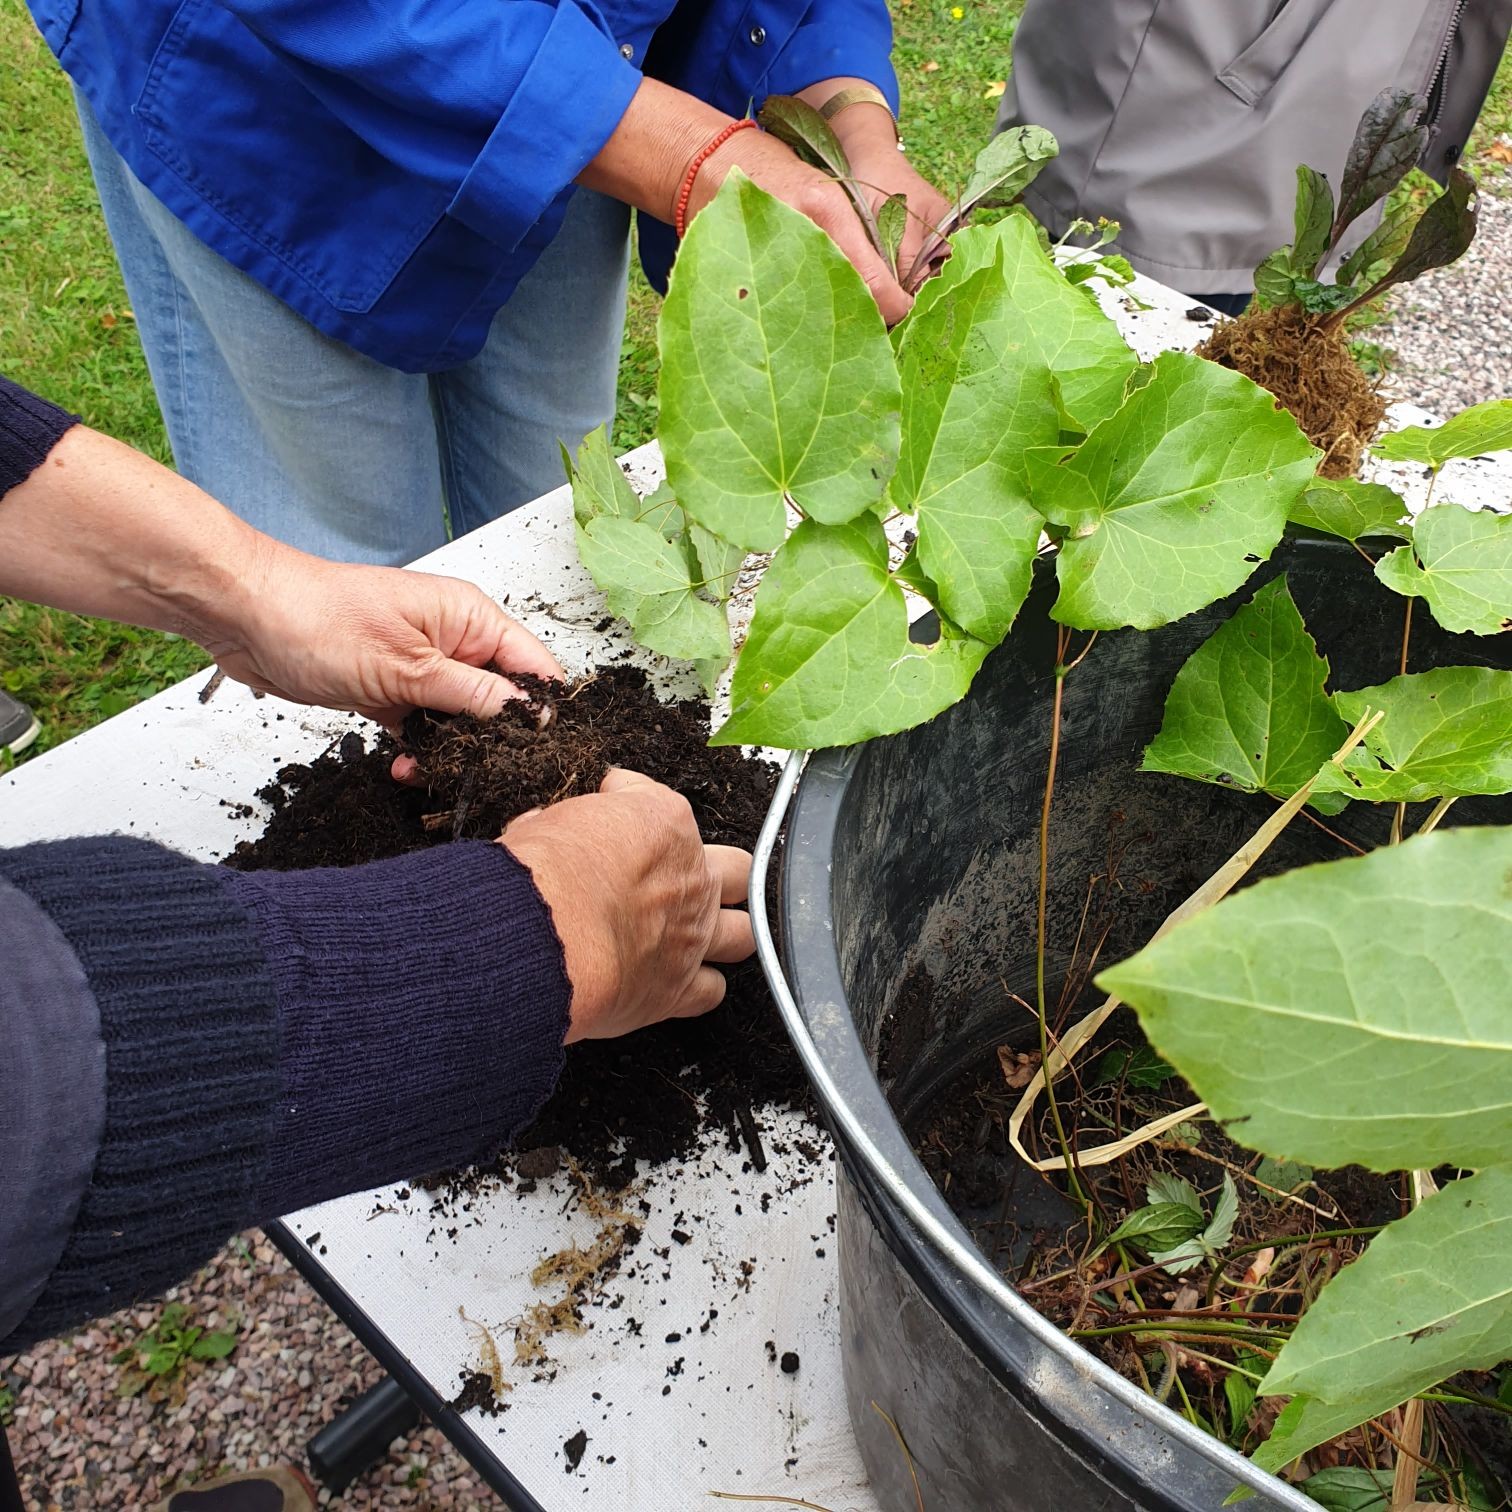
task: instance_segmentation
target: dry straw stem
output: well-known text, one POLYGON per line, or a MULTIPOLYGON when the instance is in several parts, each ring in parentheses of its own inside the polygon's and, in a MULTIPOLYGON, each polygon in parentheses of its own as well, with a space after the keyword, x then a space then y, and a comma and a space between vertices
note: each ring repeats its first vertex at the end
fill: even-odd
POLYGON ((1272 393, 1325 456, 1319 470, 1326 479, 1354 476, 1365 448, 1384 419, 1386 404, 1354 359, 1344 330, 1325 316, 1309 315, 1294 304, 1271 308, 1253 306, 1237 319, 1219 324, 1197 354, 1245 375, 1272 393))
POLYGON ((894 1418, 889 1414, 873 1399, 869 1405, 889 1426, 904 1456, 912 1480, 918 1512, 925 1512, 923 1497, 912 1455, 894 1418))
POLYGON ((806 1509, 810 1512, 831 1512, 833 1510, 807 1500, 779 1494, 751 1494, 712 1490, 708 1494, 715 1499, 769 1505, 780 1505, 806 1509))
MULTIPOLYGON (((1305 804, 1312 790, 1315 777, 1293 794, 1219 870, 1171 913, 1151 938, 1152 944, 1178 925, 1200 913, 1227 895, 1246 875, 1305 804)), ((1008 1137, 1014 1149, 1035 1171, 1048 1172, 1065 1169, 1066 1161, 1062 1155, 1034 1161, 1021 1140, 1021 1130, 1049 1077, 1058 1077, 1122 1002, 1111 995, 1103 1004, 1075 1024, 1061 1037, 1025 1090, 1008 1121, 1008 1137)), ((1120 1139, 1076 1153, 1077 1165, 1083 1167, 1107 1164, 1180 1123, 1206 1111, 1205 1104, 1198 1103, 1164 1116, 1120 1139)), ((1337 767, 1384 717, 1382 711, 1367 711, 1330 761, 1337 767)))
POLYGON ((545 1339, 559 1332, 582 1333, 581 1310, 589 1303, 604 1279, 612 1274, 637 1219, 600 1195, 580 1167, 569 1161, 568 1174, 577 1187, 582 1208, 600 1225, 598 1234, 586 1250, 574 1244, 543 1259, 531 1272, 531 1283, 538 1288, 559 1281, 566 1289, 557 1301, 531 1304, 515 1326, 515 1356, 517 1365, 540 1364, 546 1359, 545 1339))

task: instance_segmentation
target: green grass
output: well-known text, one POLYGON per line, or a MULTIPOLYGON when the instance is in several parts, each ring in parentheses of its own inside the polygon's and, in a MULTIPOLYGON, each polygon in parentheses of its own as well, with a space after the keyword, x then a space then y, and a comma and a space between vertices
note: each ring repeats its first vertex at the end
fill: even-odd
MULTIPOLYGON (((5 127, 0 134, 0 349, 5 374, 83 415, 87 422, 167 462, 167 445, 124 291, 80 146, 69 88, 19 0, 0 0, 0 56, 6 60, 5 127)), ((1005 79, 1020 0, 893 0, 904 141, 917 168, 949 191, 958 187, 992 125, 998 105, 990 86, 1005 79)), ((177 680, 205 662, 197 648, 171 638, 0 599, 0 684, 33 706, 45 724, 36 751, 51 745, 177 680)), ((612 434, 621 451, 652 438, 657 422, 655 325, 658 299, 635 269, 620 368, 620 403, 612 434)), ((1504 59, 1472 146, 1478 153, 1512 130, 1512 65, 1504 59)))
MULTIPOLYGON (((0 345, 4 374, 82 415, 89 423, 166 462, 169 450, 121 281, 85 161, 66 80, 18 0, 0 0, 0 55, 6 59, 5 128, 0 134, 0 345)), ((206 662, 199 648, 171 638, 0 598, 0 684, 32 706, 44 721, 37 752, 169 685, 206 662)))

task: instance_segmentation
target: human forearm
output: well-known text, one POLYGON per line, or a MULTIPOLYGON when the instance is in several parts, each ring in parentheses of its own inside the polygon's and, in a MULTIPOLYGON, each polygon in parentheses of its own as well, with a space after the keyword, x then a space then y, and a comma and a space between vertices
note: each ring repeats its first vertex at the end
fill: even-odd
POLYGON ((577 180, 582 186, 616 198, 671 224, 676 200, 690 161, 733 118, 689 94, 647 77, 641 83, 618 127, 577 180))
POLYGON ((0 499, 0 592, 78 612, 173 632, 210 646, 226 639, 228 627, 242 620, 284 548, 260 535, 184 478, 126 446, 81 425, 64 433, 36 471, 0 499))
MULTIPOLYGON (((879 150, 896 151, 897 137, 896 121, 885 98, 855 100, 846 104, 829 118, 829 124, 850 157, 879 150)), ((820 111, 843 92, 852 90, 877 95, 881 93, 871 81, 853 76, 837 76, 817 81, 796 92, 798 97, 820 111)))
POLYGON ((26 957, 10 957, 0 982, 0 1046, 52 1048, 55 1060, 20 1054, 0 1058, 0 1350, 20 1347, 167 1286, 205 1260, 230 1233, 306 1204, 466 1161, 507 1140, 554 1085, 568 1016, 568 989, 553 924, 524 870, 500 846, 467 843, 337 872, 234 874, 124 836, 45 844, 0 852, 0 883, 13 907, 0 919, 0 942, 18 940, 16 916, 33 915, 26 957), (48 1081, 59 1051, 79 1050, 84 1073, 60 1087, 48 1081))
POLYGON ((569 1019, 569 988, 561 943, 528 871, 500 845, 473 840, 349 869, 228 874, 223 884, 254 922, 277 992, 281 1038, 277 1107, 255 1203, 266 1217, 337 1195, 478 1160, 505 1144, 531 1118, 557 1081, 569 1019))
POLYGON ((475 586, 428 574, 329 563, 273 541, 244 524, 192 483, 129 448, 72 423, 71 417, 0 378, 0 590, 68 609, 179 633, 199 642, 234 676, 253 687, 298 701, 354 710, 391 725, 416 706, 483 715, 495 713, 516 690, 490 668, 554 679, 562 670, 543 646, 475 586))

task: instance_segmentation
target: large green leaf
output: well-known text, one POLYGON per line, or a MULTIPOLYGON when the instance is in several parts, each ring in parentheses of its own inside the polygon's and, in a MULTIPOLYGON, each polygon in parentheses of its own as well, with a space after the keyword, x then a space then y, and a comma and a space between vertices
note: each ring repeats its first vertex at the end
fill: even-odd
MULTIPOLYGON (((1286 798, 1311 779, 1339 747, 1349 730, 1324 690, 1329 668, 1305 627, 1283 576, 1264 586, 1196 650, 1179 671, 1166 702, 1161 730, 1145 751, 1142 770, 1166 772, 1286 798)), ((1336 796, 1315 806, 1336 813, 1343 805, 1336 796)))
POLYGON ((1512 792, 1512 670, 1458 666, 1401 676, 1382 685, 1335 695, 1334 704, 1351 727, 1369 711, 1383 710, 1386 716, 1365 738, 1363 756, 1322 774, 1319 786, 1373 801, 1414 802, 1443 797, 1512 792))
POLYGON ((969 227, 953 239, 951 257, 940 275, 923 286, 899 344, 913 323, 924 319, 932 305, 980 269, 1000 262, 1008 290, 1022 318, 1023 361, 1038 358, 1056 377, 1065 414, 1082 432, 1116 411, 1123 400, 1126 383, 1139 364, 1112 321, 1082 292, 1069 283, 1040 244, 1035 223, 1027 215, 1013 214, 990 227, 969 227))
POLYGON ((1353 478, 1319 479, 1310 482, 1288 511, 1291 523, 1354 541, 1369 537, 1386 537, 1402 540, 1410 539, 1410 526, 1403 523, 1407 514, 1405 502, 1393 489, 1381 484, 1362 482, 1353 478))
POLYGON ((1374 442, 1371 449, 1376 456, 1394 461, 1414 461, 1428 464, 1436 470, 1450 459, 1475 456, 1512 448, 1512 399, 1495 399, 1467 408, 1437 427, 1410 427, 1386 434, 1374 442))
POLYGON ((1329 1167, 1357 1163, 1381 1171, 1506 1161, 1512 1144, 1512 827, 1442 830, 1362 857, 1308 867, 1257 884, 1189 921, 1099 977, 1099 984, 1135 1007, 1149 1040, 1183 1075, 1235 1137, 1263 1153, 1329 1167))
POLYGON ((1470 511, 1452 503, 1424 510, 1414 521, 1411 542, 1377 561, 1375 572, 1381 581, 1402 595, 1426 597, 1437 623, 1450 631, 1489 635, 1512 629, 1512 515, 1470 511))
POLYGON ((753 550, 773 550, 782 542, 788 496, 811 518, 831 522, 847 521, 878 503, 896 460, 901 397, 887 333, 874 301, 857 273, 824 231, 734 171, 692 225, 680 251, 660 320, 660 438, 671 484, 687 515, 726 540, 753 550))
POLYGON ((1009 288, 999 260, 951 286, 908 326, 897 353, 905 393, 900 458, 889 489, 894 507, 917 516, 919 564, 940 590, 939 608, 970 633, 994 645, 1006 633, 1026 595, 1043 520, 1028 500, 1023 449, 1055 442, 1061 425, 1051 375, 1028 329, 1032 319, 1009 288))
POLYGON ((650 523, 604 514, 577 528, 578 550, 585 567, 604 590, 611 612, 629 621, 639 642, 662 655, 691 661, 729 657, 731 646, 725 611, 697 595, 694 563, 686 546, 667 541, 650 523))
POLYGON ((1490 1369, 1512 1355, 1512 1169, 1503 1165, 1451 1183, 1381 1231, 1356 1261, 1337 1274, 1310 1306, 1260 1384, 1262 1395, 1303 1395, 1331 1407, 1348 1408, 1365 1421, 1462 1370, 1490 1369))
POLYGON ((1280 538, 1288 511, 1315 471, 1319 455, 1286 412, 1248 378, 1189 354, 1168 352, 1156 359, 1145 382, 1073 452, 1039 449, 1029 455, 1031 497, 1047 519, 1067 529, 1056 564, 1061 591, 1052 613, 1057 620, 1081 629, 1151 628, 1195 611, 1240 587, 1280 538))
POLYGON ((802 523, 774 557, 760 585, 753 623, 737 664, 731 695, 732 715, 713 738, 715 744, 750 743, 794 749, 848 744, 905 729, 927 720, 963 696, 989 647, 952 629, 933 646, 911 643, 903 589, 889 576, 887 541, 875 515, 839 527, 802 523))

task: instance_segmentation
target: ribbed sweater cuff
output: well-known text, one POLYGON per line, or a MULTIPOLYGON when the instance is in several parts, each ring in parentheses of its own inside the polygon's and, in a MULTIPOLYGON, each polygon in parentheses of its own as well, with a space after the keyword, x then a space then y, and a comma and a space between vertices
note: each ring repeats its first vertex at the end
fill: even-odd
POLYGON ((482 1158, 506 1142, 535 1115, 560 1075, 570 992, 561 948, 549 912, 526 869, 501 846, 476 840, 351 868, 221 874, 222 886, 253 918, 277 986, 282 1073, 269 1161, 257 1194, 259 1216, 271 1217, 344 1193, 482 1158))
POLYGON ((71 1235, 45 1289, 7 1345, 14 1348, 156 1292, 182 1278, 249 1219, 257 1174, 263 1166, 277 1081, 276 1021, 273 984, 246 914, 219 884, 216 870, 139 839, 108 837, 41 843, 3 853, 0 872, 49 916, 81 963, 98 1007, 106 1062, 104 1126, 92 1174, 71 1235))
POLYGON ((61 437, 79 421, 77 417, 38 397, 11 381, 0 376, 0 498, 27 478, 39 466, 61 437))

